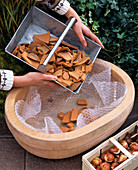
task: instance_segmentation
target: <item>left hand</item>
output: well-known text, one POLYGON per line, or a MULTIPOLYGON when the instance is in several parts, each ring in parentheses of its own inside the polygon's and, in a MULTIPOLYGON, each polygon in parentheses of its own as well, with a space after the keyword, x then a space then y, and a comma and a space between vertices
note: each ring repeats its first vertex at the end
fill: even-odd
POLYGON ((86 39, 84 38, 84 34, 85 35, 91 39, 96 42, 104 49, 104 46, 103 45, 97 36, 91 32, 89 28, 85 25, 83 24, 81 19, 74 9, 73 9, 71 6, 67 12, 66 12, 65 16, 68 18, 72 16, 76 18, 77 20, 77 21, 74 26, 73 28, 75 32, 79 38, 82 44, 82 45, 86 47, 87 45, 86 39))

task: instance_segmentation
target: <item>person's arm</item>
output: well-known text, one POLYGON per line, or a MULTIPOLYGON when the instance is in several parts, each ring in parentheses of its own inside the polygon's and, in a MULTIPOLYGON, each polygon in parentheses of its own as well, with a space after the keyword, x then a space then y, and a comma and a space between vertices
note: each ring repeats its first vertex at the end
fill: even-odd
POLYGON ((97 36, 91 32, 89 28, 85 25, 83 24, 81 19, 74 9, 71 7, 70 6, 69 2, 66 0, 36 0, 39 1, 43 4, 47 5, 50 9, 55 11, 56 12, 61 15, 64 15, 68 18, 72 16, 76 18, 78 22, 75 24, 73 28, 75 32, 79 38, 81 43, 82 43, 83 46, 87 46, 87 43, 85 39, 84 34, 91 39, 96 42, 104 49, 104 46, 103 45, 97 36))
POLYGON ((57 77, 56 76, 43 74, 44 73, 34 72, 30 72, 22 76, 14 76, 14 80, 13 87, 17 87, 32 86, 49 86, 58 87, 62 87, 54 82, 52 81, 57 79, 57 77))

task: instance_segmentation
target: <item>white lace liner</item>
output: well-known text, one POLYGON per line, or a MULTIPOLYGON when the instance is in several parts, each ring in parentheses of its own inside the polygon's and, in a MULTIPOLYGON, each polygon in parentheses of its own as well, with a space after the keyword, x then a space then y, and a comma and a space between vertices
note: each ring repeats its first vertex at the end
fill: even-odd
POLYGON ((57 117, 57 113, 61 112, 65 113, 73 108, 77 108, 81 109, 81 106, 78 106, 77 103, 78 98, 86 99, 88 104, 89 109, 85 109, 78 117, 76 124, 76 129, 80 128, 86 125, 104 115, 111 111, 119 105, 124 98, 127 90, 126 85, 120 82, 111 81, 111 70, 110 65, 101 59, 97 59, 97 61, 94 65, 91 73, 89 73, 79 93, 74 95, 74 94, 64 89, 49 87, 40 88, 38 87, 30 87, 30 88, 25 100, 20 100, 15 103, 15 111, 18 118, 24 125, 33 130, 42 132, 47 133, 62 133, 59 127, 60 125, 63 126, 63 124, 61 124, 61 120, 57 117))

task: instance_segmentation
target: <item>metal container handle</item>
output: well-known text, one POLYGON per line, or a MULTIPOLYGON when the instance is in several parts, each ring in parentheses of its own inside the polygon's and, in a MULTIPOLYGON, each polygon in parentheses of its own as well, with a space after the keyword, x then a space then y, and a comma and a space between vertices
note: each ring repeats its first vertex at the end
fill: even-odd
POLYGON ((43 73, 47 72, 46 71, 46 66, 49 61, 59 46, 67 33, 72 26, 77 22, 77 19, 73 17, 70 17, 69 19, 69 23, 68 24, 61 35, 56 43, 50 52, 47 57, 42 64, 38 66, 37 70, 43 73))

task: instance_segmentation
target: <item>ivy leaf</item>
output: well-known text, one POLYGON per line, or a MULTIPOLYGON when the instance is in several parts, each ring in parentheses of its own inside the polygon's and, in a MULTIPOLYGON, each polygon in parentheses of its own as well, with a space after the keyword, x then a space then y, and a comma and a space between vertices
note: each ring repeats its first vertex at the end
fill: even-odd
POLYGON ((90 24, 94 23, 93 22, 92 18, 90 18, 89 21, 90 24))
POLYGON ((95 8, 94 5, 96 4, 92 3, 87 3, 86 5, 88 9, 94 9, 95 8))
POLYGON ((120 47, 120 44, 118 43, 115 44, 117 45, 115 46, 120 47))
POLYGON ((125 60, 126 59, 122 58, 118 61, 119 64, 120 62, 120 64, 125 62, 125 60))
POLYGON ((98 23, 98 21, 94 21, 92 27, 93 32, 94 31, 98 31, 98 27, 100 27, 98 23))
POLYGON ((85 4, 81 4, 83 5, 79 7, 82 12, 84 12, 86 7, 85 4))
POLYGON ((121 28, 117 29, 113 29, 113 32, 120 32, 121 30, 121 28))
POLYGON ((124 31, 123 33, 119 34, 118 32, 117 34, 117 38, 122 39, 126 37, 127 35, 126 36, 124 31))
POLYGON ((111 9, 119 10, 119 7, 117 6, 117 2, 114 0, 111 2, 111 9))

